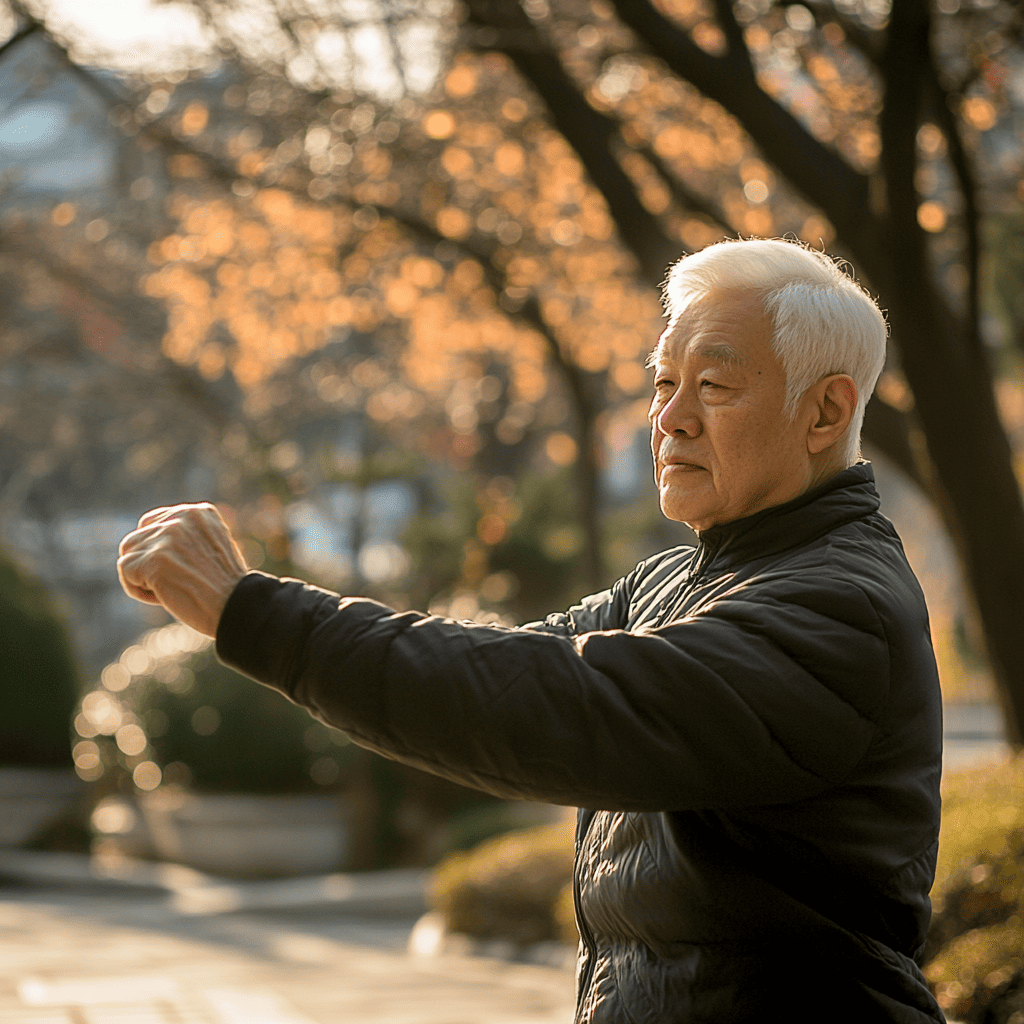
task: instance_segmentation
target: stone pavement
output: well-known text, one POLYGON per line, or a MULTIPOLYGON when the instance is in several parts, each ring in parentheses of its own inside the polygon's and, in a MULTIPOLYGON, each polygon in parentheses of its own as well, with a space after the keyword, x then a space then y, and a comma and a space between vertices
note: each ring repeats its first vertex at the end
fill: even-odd
POLYGON ((15 1024, 350 1024, 568 1024, 572 1019, 572 973, 568 966, 552 967, 449 952, 425 958, 408 952, 414 918, 350 917, 331 907, 233 913, 205 913, 186 910, 157 888, 72 885, 10 880, 0 885, 0 1023, 15 1024))

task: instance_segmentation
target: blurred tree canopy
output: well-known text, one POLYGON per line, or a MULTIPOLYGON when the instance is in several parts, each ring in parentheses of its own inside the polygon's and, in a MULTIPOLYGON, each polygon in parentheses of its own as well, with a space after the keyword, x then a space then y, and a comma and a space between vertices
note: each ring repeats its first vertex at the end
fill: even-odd
MULTIPOLYGON (((766 0, 378 0, 190 0, 212 49, 192 71, 98 70, 46 0, 5 0, 12 18, 0 62, 23 61, 27 97, 39 75, 67 74, 104 114, 118 157, 118 196, 98 216, 83 199, 6 217, 0 244, 12 301, 3 305, 5 360, 34 402, 36 450, 6 482, 0 502, 52 507, 61 475, 87 483, 105 470, 76 443, 84 430, 126 439, 131 485, 168 493, 197 462, 209 468, 209 490, 238 508, 242 526, 271 560, 288 557, 285 506, 305 496, 321 516, 340 515, 315 497, 325 481, 355 487, 357 531, 368 528, 367 485, 394 477, 416 481, 419 504, 410 529, 425 572, 401 585, 403 598, 423 603, 465 589, 517 614, 539 614, 545 576, 571 587, 599 588, 635 551, 602 522, 602 462, 629 453, 648 401, 643 360, 661 330, 658 288, 670 260, 724 236, 789 234, 847 257, 888 314, 893 336, 889 362, 865 425, 866 438, 932 495, 958 548, 1013 739, 1024 738, 1024 512, 1008 428, 1020 432, 1020 389, 1000 385, 999 374, 1020 373, 1021 291, 1016 273, 1024 165, 1021 12, 1002 0, 847 0, 795 3, 766 0), (148 395, 129 424, 114 420, 95 396, 134 387, 148 395), (67 402, 37 401, 69 387, 67 373, 47 376, 38 365, 78 367, 67 402), (539 468, 547 483, 518 486, 539 468), (527 587, 515 567, 532 566, 527 587)), ((388 585, 389 574, 354 564, 354 583, 388 585)), ((29 429, 9 404, 3 437, 29 429)))

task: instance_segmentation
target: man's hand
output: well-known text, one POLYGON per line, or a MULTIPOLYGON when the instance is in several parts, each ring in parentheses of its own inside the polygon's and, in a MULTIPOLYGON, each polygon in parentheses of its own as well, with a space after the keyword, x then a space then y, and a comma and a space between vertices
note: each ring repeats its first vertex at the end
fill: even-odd
POLYGON ((204 503, 153 509, 140 519, 138 528, 123 539, 117 565, 122 586, 128 595, 144 603, 161 605, 179 620, 209 637, 214 637, 221 614, 232 590, 249 569, 222 516, 212 504, 204 503))

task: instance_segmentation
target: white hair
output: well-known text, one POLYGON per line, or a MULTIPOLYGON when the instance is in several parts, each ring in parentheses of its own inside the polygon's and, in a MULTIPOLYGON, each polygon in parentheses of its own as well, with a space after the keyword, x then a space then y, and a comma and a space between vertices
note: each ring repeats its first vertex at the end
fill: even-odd
POLYGON ((854 380, 859 394, 856 409, 842 446, 847 466, 858 459, 864 410, 884 364, 887 332, 884 316, 871 296, 845 272, 843 263, 798 241, 779 239, 724 240, 682 258, 671 268, 663 291, 670 323, 694 300, 716 291, 759 291, 763 307, 773 326, 772 347, 781 362, 786 378, 785 413, 794 417, 801 397, 811 385, 829 374, 845 373, 854 380))

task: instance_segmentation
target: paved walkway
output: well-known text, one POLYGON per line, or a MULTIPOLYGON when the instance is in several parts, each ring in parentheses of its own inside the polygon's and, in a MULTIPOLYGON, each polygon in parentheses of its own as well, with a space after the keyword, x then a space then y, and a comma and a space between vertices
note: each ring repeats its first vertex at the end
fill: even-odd
POLYGON ((568 1024, 572 1018, 572 974, 570 969, 511 963, 499 959, 449 954, 428 958, 413 956, 407 951, 412 919, 346 918, 321 910, 206 915, 180 912, 164 893, 17 884, 0 888, 0 1020, 5 1024, 357 1024, 568 1024))

